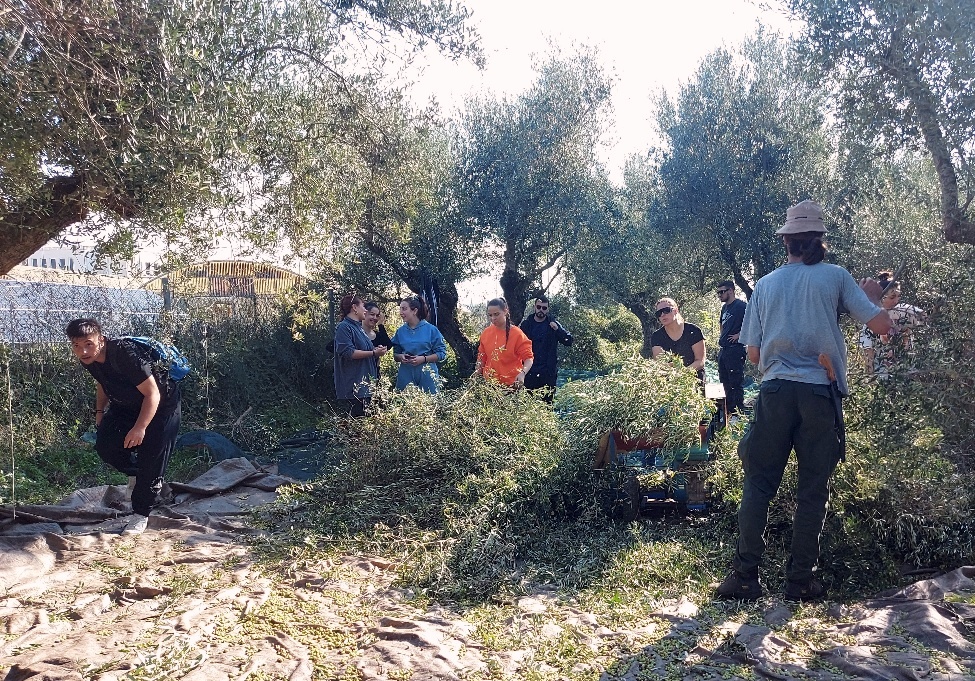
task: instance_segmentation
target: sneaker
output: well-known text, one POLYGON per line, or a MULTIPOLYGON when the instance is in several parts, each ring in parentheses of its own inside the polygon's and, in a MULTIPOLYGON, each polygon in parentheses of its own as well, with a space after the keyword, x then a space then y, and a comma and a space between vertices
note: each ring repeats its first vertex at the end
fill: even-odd
POLYGON ((731 570, 721 584, 717 587, 717 597, 721 599, 730 600, 753 600, 759 598, 763 593, 763 588, 757 576, 747 576, 740 573, 735 570, 731 570))
POLYGON ((135 535, 142 534, 147 529, 148 521, 148 516, 136 515, 128 521, 121 534, 126 535, 135 535))
POLYGON ((799 582, 787 581, 784 590, 784 599, 790 601, 811 601, 823 599, 826 595, 827 591, 823 584, 816 578, 811 578, 807 583, 799 582))

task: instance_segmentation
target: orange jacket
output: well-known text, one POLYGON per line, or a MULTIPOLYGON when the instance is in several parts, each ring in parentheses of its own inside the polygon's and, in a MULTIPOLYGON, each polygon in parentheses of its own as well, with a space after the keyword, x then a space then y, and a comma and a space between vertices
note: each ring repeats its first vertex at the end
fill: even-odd
POLYGON ((482 374, 486 378, 508 386, 512 385, 522 368, 525 359, 533 358, 532 342, 518 326, 512 325, 509 330, 507 344, 505 329, 496 327, 492 324, 483 331, 480 337, 478 352, 478 360, 482 366, 482 374))

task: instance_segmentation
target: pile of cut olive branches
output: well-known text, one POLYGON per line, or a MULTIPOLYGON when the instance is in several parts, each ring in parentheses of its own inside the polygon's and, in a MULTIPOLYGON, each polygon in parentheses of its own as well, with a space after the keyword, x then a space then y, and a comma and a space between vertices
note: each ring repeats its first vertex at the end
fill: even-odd
POLYGON ((433 395, 411 388, 399 393, 379 386, 374 398, 377 407, 369 417, 347 423, 344 461, 323 479, 296 492, 268 511, 268 527, 291 526, 303 535, 297 544, 307 549, 340 548, 391 555, 401 560, 403 577, 413 585, 454 596, 479 595, 495 590, 501 582, 508 581, 526 552, 533 545, 551 512, 550 496, 563 484, 558 475, 565 444, 552 408, 524 391, 513 392, 482 382, 471 382, 462 388, 433 395))
POLYGON ((680 359, 675 356, 666 355, 658 360, 650 361, 637 356, 627 359, 617 371, 585 382, 570 382, 556 394, 556 408, 563 413, 563 427, 574 451, 593 453, 601 436, 612 429, 631 439, 661 439, 666 449, 678 449, 698 444, 700 440, 699 424, 713 412, 713 404, 705 398, 695 372, 682 366, 680 359))

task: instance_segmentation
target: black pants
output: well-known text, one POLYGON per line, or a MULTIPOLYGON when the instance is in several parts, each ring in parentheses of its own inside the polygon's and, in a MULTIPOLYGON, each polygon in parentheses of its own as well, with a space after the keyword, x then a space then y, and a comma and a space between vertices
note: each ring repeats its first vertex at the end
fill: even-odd
POLYGON ((739 514, 739 535, 734 563, 735 569, 744 574, 756 574, 766 547, 764 536, 768 519, 768 508, 781 483, 791 452, 795 451, 798 467, 798 475, 791 551, 786 570, 789 581, 805 583, 813 576, 820 552, 820 541, 829 498, 829 480, 840 459, 840 449, 835 430, 836 419, 829 386, 774 379, 762 382, 752 421, 738 448, 745 475, 739 514))
POLYGON ((524 384, 526 389, 539 391, 538 393, 545 401, 550 403, 553 402, 557 379, 557 374, 534 372, 530 369, 525 378, 524 384))
POLYGON ((142 444, 133 448, 124 448, 124 439, 137 420, 138 414, 111 407, 105 412, 97 430, 96 451, 103 461, 125 475, 137 478, 132 494, 132 506, 135 513, 147 516, 161 489, 165 471, 177 437, 181 420, 181 409, 178 401, 174 409, 167 405, 166 411, 157 413, 148 426, 142 444))
POLYGON ((351 399, 342 399, 338 400, 341 412, 351 417, 356 418, 364 417, 366 414, 366 409, 367 403, 358 398, 353 398, 351 399))
POLYGON ((746 353, 744 346, 737 344, 720 349, 718 360, 719 379, 724 388, 726 400, 726 407, 729 415, 737 412, 744 412, 744 391, 742 386, 743 382, 746 353))

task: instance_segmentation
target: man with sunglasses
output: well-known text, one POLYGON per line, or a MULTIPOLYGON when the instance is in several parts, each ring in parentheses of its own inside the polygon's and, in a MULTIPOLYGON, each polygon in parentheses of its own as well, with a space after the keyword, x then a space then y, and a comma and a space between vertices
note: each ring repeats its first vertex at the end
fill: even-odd
POLYGON ((826 250, 822 207, 808 199, 788 209, 785 224, 775 233, 783 238, 788 262, 757 282, 749 302, 740 336, 749 357, 763 375, 750 428, 737 446, 744 471, 744 482, 738 516, 739 531, 732 569, 716 590, 720 598, 752 600, 763 594, 759 571, 766 545, 765 536, 770 504, 782 481, 792 451, 797 459, 797 485, 790 554, 786 567, 784 595, 787 600, 817 600, 826 596, 826 589, 816 575, 821 536, 828 505, 830 477, 843 456, 843 423, 839 397, 848 394, 846 373, 847 347, 838 320, 839 310, 845 310, 875 333, 886 334, 891 329, 891 317, 879 306, 882 290, 877 280, 865 279, 858 284, 844 268, 823 262, 826 250))
POLYGON ((722 304, 720 315, 720 329, 718 363, 719 380, 724 386, 726 410, 729 415, 744 412, 744 392, 742 387, 746 354, 745 346, 739 342, 739 336, 747 307, 746 303, 735 296, 735 285, 731 280, 725 280, 718 284, 716 292, 722 304))
POLYGON ((571 347, 574 338, 562 325, 549 315, 550 301, 542 294, 537 295, 534 305, 534 314, 526 318, 520 325, 521 330, 531 339, 534 362, 525 378, 524 384, 526 388, 535 390, 544 389, 544 399, 550 403, 554 397, 557 375, 558 343, 571 347))

